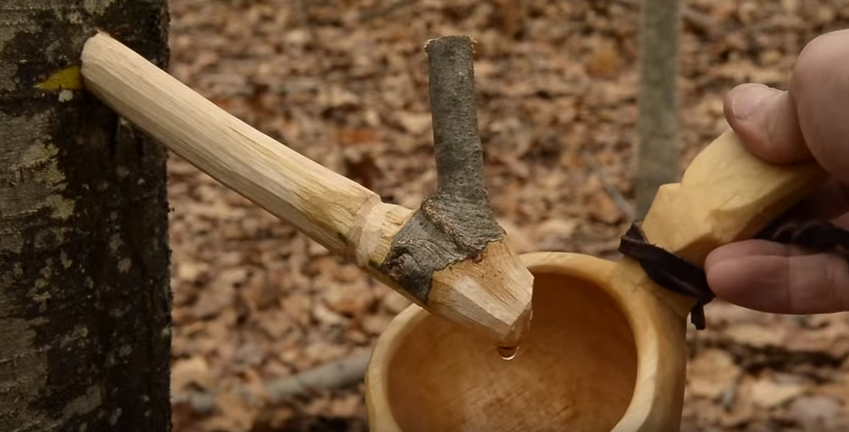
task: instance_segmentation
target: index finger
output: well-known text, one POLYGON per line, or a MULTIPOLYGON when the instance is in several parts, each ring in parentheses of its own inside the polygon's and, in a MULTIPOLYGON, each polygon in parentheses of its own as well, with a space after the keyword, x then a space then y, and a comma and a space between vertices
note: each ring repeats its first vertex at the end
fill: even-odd
POLYGON ((811 253, 799 247, 760 240, 747 240, 723 246, 713 251, 706 259, 705 268, 709 285, 717 296, 737 305, 764 312, 792 314, 829 313, 849 310, 849 265, 842 257, 827 253, 811 253))

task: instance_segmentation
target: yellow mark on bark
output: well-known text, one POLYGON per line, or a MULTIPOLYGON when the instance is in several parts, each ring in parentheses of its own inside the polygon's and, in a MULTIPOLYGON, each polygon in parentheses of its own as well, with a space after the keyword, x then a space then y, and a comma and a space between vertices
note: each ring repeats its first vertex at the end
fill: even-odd
POLYGON ((53 74, 45 80, 35 86, 37 88, 41 90, 51 91, 54 90, 83 90, 83 85, 80 73, 80 66, 74 65, 61 70, 53 74))

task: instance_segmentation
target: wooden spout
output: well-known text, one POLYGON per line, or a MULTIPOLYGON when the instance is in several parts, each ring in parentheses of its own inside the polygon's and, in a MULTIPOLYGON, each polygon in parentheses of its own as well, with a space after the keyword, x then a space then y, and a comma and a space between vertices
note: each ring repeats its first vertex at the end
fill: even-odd
MULTIPOLYGON (((495 343, 515 340, 517 332, 526 326, 533 278, 508 246, 503 229, 486 221, 488 208, 480 207, 486 202, 478 200, 472 213, 465 216, 468 222, 487 225, 486 235, 469 240, 463 238, 463 213, 443 211, 445 206, 462 207, 469 203, 450 194, 454 201, 429 197, 417 211, 382 202, 377 194, 303 156, 232 116, 108 35, 101 32, 89 39, 83 49, 81 73, 85 87, 124 118, 212 177, 298 229, 333 253, 347 258, 372 275, 426 310, 466 327, 477 330, 495 343)), ((467 158, 454 163, 461 171, 482 162, 467 158)), ((439 188, 442 192, 471 186, 467 184, 453 184, 439 188)), ((438 150, 450 156, 460 154, 455 148, 438 150)))

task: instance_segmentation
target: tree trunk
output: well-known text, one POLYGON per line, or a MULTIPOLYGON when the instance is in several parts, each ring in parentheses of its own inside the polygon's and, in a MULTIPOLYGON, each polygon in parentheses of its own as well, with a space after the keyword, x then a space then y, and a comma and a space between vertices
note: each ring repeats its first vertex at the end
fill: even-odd
POLYGON ((168 15, 166 0, 1 0, 0 5, 0 402, 0 432, 66 432, 121 431, 165 432, 170 430, 169 357, 171 336, 166 179, 166 149, 139 134, 98 101, 80 89, 79 60, 84 41, 101 28, 163 68, 166 64, 168 15))
POLYGON ((680 7, 679 0, 643 0, 641 13, 639 66, 640 71, 637 168, 635 184, 637 218, 641 218, 645 216, 659 187, 664 184, 676 182, 678 175, 678 105, 676 88, 680 21, 680 7))

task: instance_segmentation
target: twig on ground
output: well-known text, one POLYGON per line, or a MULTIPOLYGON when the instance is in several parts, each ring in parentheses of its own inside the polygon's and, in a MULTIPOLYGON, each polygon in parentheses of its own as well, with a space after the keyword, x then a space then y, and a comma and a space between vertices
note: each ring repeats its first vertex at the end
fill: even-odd
POLYGON ((608 195, 612 198, 614 202, 620 210, 629 220, 634 219, 635 215, 635 211, 633 207, 623 195, 620 190, 611 183, 593 155, 588 151, 584 149, 581 150, 582 158, 591 170, 599 179, 608 195))
POLYGON ((355 384, 363 379, 371 355, 372 349, 365 349, 357 352, 347 357, 332 362, 326 363, 286 378, 276 380, 266 384, 265 389, 271 402, 276 403, 295 396, 307 395, 313 392, 346 387, 355 384))
POLYGON ((379 18, 384 17, 405 6, 415 3, 418 0, 398 0, 385 7, 378 7, 364 11, 360 17, 361 22, 367 22, 379 18))
POLYGON ((232 388, 214 388, 203 390, 192 390, 172 395, 172 404, 187 403, 197 414, 208 414, 214 411, 216 407, 218 396, 222 394, 231 394, 236 395, 246 403, 254 404, 262 400, 270 404, 277 404, 296 397, 309 396, 316 392, 345 388, 363 380, 373 348, 361 349, 346 357, 322 364, 314 368, 302 371, 291 376, 271 381, 262 385, 264 395, 258 395, 245 386, 237 385, 232 388))

